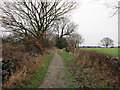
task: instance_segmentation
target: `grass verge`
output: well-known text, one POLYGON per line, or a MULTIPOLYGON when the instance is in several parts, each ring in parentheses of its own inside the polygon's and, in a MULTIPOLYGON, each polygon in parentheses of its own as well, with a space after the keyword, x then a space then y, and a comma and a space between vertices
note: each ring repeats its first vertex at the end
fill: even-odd
POLYGON ((42 64, 35 72, 35 73, 29 76, 27 76, 26 80, 18 85, 14 87, 17 88, 37 88, 41 85, 39 84, 42 84, 43 81, 48 68, 49 64, 52 59, 53 54, 50 55, 44 56, 43 56, 41 60, 42 60, 42 64))
POLYGON ((72 73, 71 71, 70 73, 69 67, 68 69, 67 63, 71 62, 74 63, 73 57, 73 53, 69 52, 62 51, 60 52, 59 53, 62 58, 63 58, 65 66, 65 70, 66 80, 66 85, 70 88, 78 88, 79 86, 74 77, 72 73))

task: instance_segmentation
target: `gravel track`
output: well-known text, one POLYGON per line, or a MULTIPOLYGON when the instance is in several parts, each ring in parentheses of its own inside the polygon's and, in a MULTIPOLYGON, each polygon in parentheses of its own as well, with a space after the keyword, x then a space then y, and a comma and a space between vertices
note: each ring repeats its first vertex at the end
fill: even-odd
POLYGON ((47 72, 43 82, 40 86, 39 88, 67 88, 66 84, 65 83, 65 78, 66 80, 65 76, 64 65, 62 58, 56 53, 55 53, 52 60, 50 64, 47 72))

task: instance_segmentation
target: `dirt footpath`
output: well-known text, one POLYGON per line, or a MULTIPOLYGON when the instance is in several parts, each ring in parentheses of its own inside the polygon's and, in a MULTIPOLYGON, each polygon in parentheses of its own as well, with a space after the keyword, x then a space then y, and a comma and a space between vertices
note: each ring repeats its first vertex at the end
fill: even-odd
POLYGON ((38 88, 67 88, 66 84, 65 83, 65 77, 64 66, 62 58, 56 53, 55 54, 50 64, 46 75, 44 79, 43 84, 38 88))

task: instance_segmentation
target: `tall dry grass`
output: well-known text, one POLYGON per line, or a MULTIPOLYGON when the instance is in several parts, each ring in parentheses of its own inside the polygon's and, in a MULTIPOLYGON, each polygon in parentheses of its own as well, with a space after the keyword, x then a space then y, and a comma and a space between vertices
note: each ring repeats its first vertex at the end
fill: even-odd
POLYGON ((3 47, 3 52, 2 50, 3 57, 11 58, 12 62, 14 63, 16 67, 16 71, 3 85, 4 88, 12 88, 13 86, 22 82, 25 80, 27 75, 34 73, 37 68, 40 67, 40 66, 42 63, 40 59, 41 58, 41 54, 40 56, 39 53, 37 57, 34 57, 30 56, 29 52, 26 51, 24 45, 15 45, 17 46, 10 44, 4 44, 3 47))

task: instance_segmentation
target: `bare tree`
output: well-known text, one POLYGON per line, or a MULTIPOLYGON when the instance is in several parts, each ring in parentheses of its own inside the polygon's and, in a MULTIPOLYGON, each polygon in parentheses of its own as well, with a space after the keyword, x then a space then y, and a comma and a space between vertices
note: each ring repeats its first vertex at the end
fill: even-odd
POLYGON ((113 42, 113 40, 108 37, 103 38, 100 42, 101 44, 102 45, 106 47, 113 45, 114 45, 113 42))
POLYGON ((44 38, 43 36, 42 42, 44 46, 45 47, 49 48, 55 46, 56 36, 56 34, 51 31, 50 31, 46 33, 45 32, 44 38))
POLYGON ((67 38, 67 40, 70 46, 74 46, 75 48, 80 47, 78 46, 84 42, 84 41, 83 37, 81 37, 83 36, 77 33, 74 33, 70 35, 71 36, 67 38))
POLYGON ((77 29, 77 25, 73 22, 66 18, 64 18, 56 22, 54 26, 55 28, 55 32, 56 32, 58 36, 62 38, 62 37, 67 36, 71 34, 77 29))
POLYGON ((105 5, 109 8, 113 9, 114 11, 111 16, 112 17, 116 15, 116 14, 120 14, 120 4, 119 0, 115 0, 114 2, 110 2, 106 1, 105 5))
POLYGON ((75 2, 70 2, 58 0, 55 0, 55 2, 44 2, 40 0, 39 1, 38 3, 38 0, 32 0, 30 1, 24 0, 21 2, 18 1, 14 2, 5 2, 1 3, 1 7, 0 8, 2 12, 1 11, 0 20, 1 21, 0 23, 2 26, 2 27, 6 28, 7 31, 14 33, 18 33, 25 38, 27 38, 32 37, 32 38, 37 40, 41 40, 41 39, 47 31, 49 31, 52 26, 53 26, 54 22, 55 21, 59 20, 67 13, 71 11, 76 7, 77 3, 75 2))

